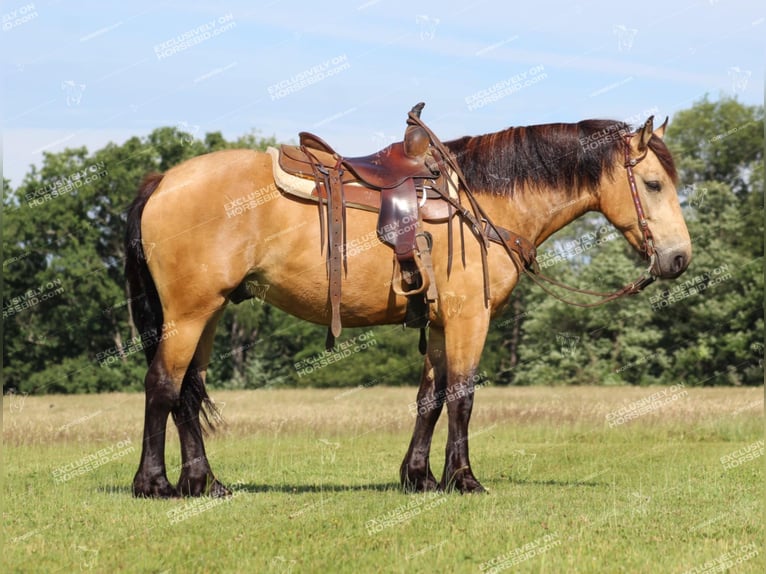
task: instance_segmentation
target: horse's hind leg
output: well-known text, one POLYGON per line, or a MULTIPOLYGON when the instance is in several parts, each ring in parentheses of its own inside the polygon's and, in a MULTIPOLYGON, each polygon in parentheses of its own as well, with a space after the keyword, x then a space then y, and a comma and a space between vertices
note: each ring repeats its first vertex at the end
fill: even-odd
POLYGON ((179 408, 182 383, 197 346, 206 321, 197 319, 180 321, 167 320, 163 326, 160 342, 145 379, 145 420, 140 465, 133 482, 133 494, 139 497, 171 497, 179 495, 167 478, 165 462, 165 438, 168 415, 179 408))
POLYGON ((153 497, 166 498, 176 496, 176 491, 167 479, 165 464, 165 438, 167 419, 175 399, 173 385, 168 383, 168 378, 160 361, 156 355, 145 377, 145 414, 141 457, 139 467, 133 481, 133 494, 137 497, 153 497))
POLYGON ((172 413, 177 427, 181 444, 182 468, 177 487, 179 494, 195 496, 206 494, 216 497, 226 496, 231 494, 214 476, 210 467, 205 450, 200 415, 204 413, 206 421, 209 415, 203 411, 203 405, 213 410, 212 417, 218 416, 215 407, 210 404, 205 388, 206 372, 212 350, 215 328, 222 310, 210 318, 200 339, 197 350, 184 378, 180 393, 179 405, 172 413))
POLYGON ((425 360, 420 386, 417 397, 417 410, 415 427, 408 451, 400 468, 400 478, 404 490, 423 491, 436 490, 439 486, 430 468, 430 448, 435 425, 441 413, 444 401, 447 378, 444 347, 444 332, 433 325, 429 331, 428 351, 425 360))

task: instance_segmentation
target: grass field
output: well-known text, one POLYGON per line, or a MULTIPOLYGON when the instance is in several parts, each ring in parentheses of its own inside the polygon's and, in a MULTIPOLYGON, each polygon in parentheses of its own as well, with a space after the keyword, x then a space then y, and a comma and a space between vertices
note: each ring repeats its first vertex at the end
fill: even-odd
MULTIPOLYGON (((398 487, 398 468, 409 441, 413 421, 409 406, 415 395, 414 388, 377 388, 338 390, 278 390, 211 393, 221 407, 227 424, 207 441, 213 471, 236 493, 229 499, 136 500, 129 495, 140 452, 143 396, 126 394, 76 396, 4 397, 3 572, 353 572, 572 572, 721 573, 726 563, 736 573, 766 572, 763 544, 763 389, 678 388, 483 388, 476 393, 470 454, 475 474, 491 492, 480 496, 403 494, 398 487)), ((443 419, 437 428, 431 464, 440 477, 447 427, 443 419)), ((175 481, 180 469, 177 435, 171 431, 168 444, 169 476, 175 481)))

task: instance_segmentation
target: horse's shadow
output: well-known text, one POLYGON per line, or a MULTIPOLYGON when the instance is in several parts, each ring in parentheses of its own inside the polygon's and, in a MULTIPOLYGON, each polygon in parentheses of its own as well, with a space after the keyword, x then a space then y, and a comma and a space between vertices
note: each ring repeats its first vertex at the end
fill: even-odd
MULTIPOLYGON (((402 494, 413 494, 404 491, 398 482, 377 483, 353 485, 335 484, 278 484, 256 483, 235 483, 226 485, 235 495, 243 493, 253 494, 266 493, 279 493, 296 495, 318 493, 369 492, 394 492, 402 494)), ((583 487, 592 488, 605 487, 606 483, 594 481, 571 481, 550 479, 546 480, 535 480, 520 478, 510 478, 499 482, 520 486, 544 486, 562 488, 579 488, 583 487)), ((119 486, 110 485, 97 487, 96 491, 101 494, 107 494, 132 495, 132 487, 124 485, 119 486)), ((500 486, 489 481, 488 486, 491 491, 500 486)))
POLYGON ((511 484, 523 486, 552 486, 564 488, 585 487, 600 487, 607 486, 607 483, 592 481, 581 481, 577 480, 571 481, 550 479, 546 480, 534 480, 518 478, 511 478, 506 481, 511 484))
MULTIPOLYGON (((297 494, 355 492, 373 491, 378 492, 399 492, 404 493, 400 484, 396 482, 380 483, 353 485, 331 484, 277 484, 255 483, 244 483, 226 484, 235 494, 240 493, 256 494, 261 493, 274 493, 297 494)), ((96 493, 105 494, 132 495, 132 488, 127 485, 103 485, 96 488, 96 493)))
POLYGON ((231 485, 235 492, 260 493, 280 493, 293 494, 324 493, 331 492, 335 493, 346 492, 362 492, 366 491, 387 492, 404 492, 400 484, 393 482, 381 483, 353 485, 331 484, 280 484, 248 483, 235 485, 231 485))

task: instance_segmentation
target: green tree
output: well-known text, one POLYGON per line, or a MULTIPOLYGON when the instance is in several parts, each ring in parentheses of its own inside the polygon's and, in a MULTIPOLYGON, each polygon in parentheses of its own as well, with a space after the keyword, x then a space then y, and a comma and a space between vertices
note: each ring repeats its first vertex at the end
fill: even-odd
POLYGON ((706 96, 687 110, 681 111, 675 115, 668 129, 667 138, 676 159, 683 183, 690 184, 713 181, 726 184, 738 195, 748 195, 752 190, 749 180, 753 172, 763 168, 764 116, 762 106, 745 106, 733 98, 725 97, 713 102, 706 96))

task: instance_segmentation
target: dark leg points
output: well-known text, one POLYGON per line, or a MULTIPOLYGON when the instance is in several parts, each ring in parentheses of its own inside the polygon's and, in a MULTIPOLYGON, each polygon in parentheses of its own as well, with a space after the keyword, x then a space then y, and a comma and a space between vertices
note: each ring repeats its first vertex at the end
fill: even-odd
POLYGON ((204 453, 202 455, 191 459, 183 465, 177 486, 177 490, 180 496, 190 496, 194 497, 199 496, 224 497, 231 495, 231 491, 215 478, 204 453))
POLYGON ((456 490, 463 494, 482 493, 487 491, 475 477, 471 469, 469 454, 468 428, 472 411, 475 385, 474 368, 465 375, 455 376, 447 390, 456 398, 447 401, 447 407, 449 418, 444 472, 440 483, 446 492, 456 490))
POLYGON ((211 471, 200 475, 183 471, 178 483, 177 490, 181 496, 202 496, 204 495, 216 498, 230 496, 232 492, 215 478, 211 471))
POLYGON ((200 496, 223 497, 231 495, 231 491, 216 479, 209 465, 205 450, 200 418, 203 403, 209 400, 204 385, 204 380, 193 362, 185 376, 181 390, 181 396, 178 406, 173 411, 173 418, 178 430, 181 446, 183 465, 177 488, 180 495, 185 496, 200 496))
POLYGON ((179 496, 167 478, 165 464, 165 436, 168 415, 178 396, 173 390, 172 385, 162 383, 162 376, 157 366, 149 369, 146 380, 146 392, 145 415, 141 458, 138 470, 134 478, 132 490, 135 497, 150 498, 170 498, 179 496))
POLYGON ((440 328, 432 326, 429 330, 428 352, 425 358, 415 407, 416 415, 415 426, 408 450, 400 467, 400 479, 402 487, 406 492, 425 492, 439 490, 439 485, 430 468, 430 457, 431 441, 436 423, 442 411, 444 400, 444 390, 447 382, 444 347, 444 334, 440 328))
POLYGON ((455 469, 450 469, 446 467, 440 485, 446 492, 457 491, 463 494, 477 494, 486 493, 487 491, 475 477, 469 466, 455 469))
POLYGON ((151 475, 147 473, 141 467, 134 478, 132 489, 134 497, 141 498, 173 498, 178 497, 177 491, 170 483, 164 473, 164 469, 162 469, 162 474, 157 474, 151 475))
MULTIPOLYGON (((428 407, 418 409, 415 427, 409 448, 400 467, 400 477, 402 488, 407 492, 422 492, 438 490, 439 486, 430 468, 430 455, 431 441, 434 428, 442 409, 443 399, 443 393, 435 395, 432 382, 427 392, 419 392, 417 406, 424 404, 428 407)), ((426 379, 426 384, 430 383, 426 379)))
POLYGON ((434 476, 427 461, 422 465, 415 467, 410 464, 406 457, 400 468, 400 478, 402 487, 404 491, 409 493, 435 491, 439 489, 439 485, 434 476))

